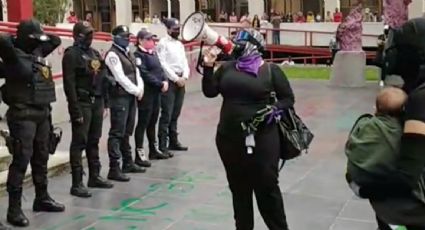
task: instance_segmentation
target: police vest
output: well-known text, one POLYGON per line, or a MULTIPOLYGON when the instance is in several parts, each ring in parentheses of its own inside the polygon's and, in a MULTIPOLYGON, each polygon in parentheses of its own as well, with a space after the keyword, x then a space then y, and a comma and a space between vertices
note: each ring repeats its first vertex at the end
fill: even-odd
POLYGON ((90 48, 89 50, 85 51, 80 48, 75 46, 71 46, 65 50, 65 53, 71 50, 77 51, 74 53, 79 56, 77 58, 80 60, 75 68, 75 83, 78 96, 79 97, 102 96, 101 85, 103 81, 105 67, 101 58, 100 54, 95 50, 90 48))
MULTIPOLYGON (((137 69, 137 68, 133 54, 130 51, 127 56, 122 50, 113 45, 109 51, 110 52, 114 52, 119 58, 122 65, 123 71, 127 78, 128 77, 130 81, 137 85, 136 73, 137 69)), ((116 84, 116 85, 111 91, 112 95, 113 94, 123 95, 128 94, 119 84, 116 84)))
POLYGON ((50 64, 43 58, 26 54, 17 49, 16 51, 19 59, 17 66, 7 68, 6 73, 6 83, 1 87, 3 99, 8 106, 20 104, 24 105, 45 106, 56 101, 55 88, 55 84, 53 78, 50 64))

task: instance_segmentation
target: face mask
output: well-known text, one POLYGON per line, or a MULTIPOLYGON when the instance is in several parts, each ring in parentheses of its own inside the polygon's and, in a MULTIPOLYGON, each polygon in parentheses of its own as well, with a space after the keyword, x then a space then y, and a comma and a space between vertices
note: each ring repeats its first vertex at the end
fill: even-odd
POLYGON ((177 40, 180 34, 180 32, 178 31, 174 31, 170 33, 170 36, 175 39, 177 40))
POLYGON ((143 47, 144 48, 147 50, 151 50, 155 48, 155 42, 152 40, 148 40, 144 42, 143 47))
POLYGON ((91 48, 89 47, 91 46, 93 39, 93 33, 90 33, 86 35, 81 35, 81 36, 77 38, 76 42, 77 42, 79 46, 85 49, 91 48))
POLYGON ((114 43, 122 48, 126 49, 127 48, 129 47, 130 42, 129 38, 122 37, 118 36, 117 36, 113 38, 114 42, 114 43))

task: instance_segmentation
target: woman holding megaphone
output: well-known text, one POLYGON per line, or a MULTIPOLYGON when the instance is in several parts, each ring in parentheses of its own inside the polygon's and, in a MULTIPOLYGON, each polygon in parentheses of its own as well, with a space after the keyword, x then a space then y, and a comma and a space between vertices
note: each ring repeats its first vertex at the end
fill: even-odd
POLYGON ((271 103, 270 96, 272 91, 276 92, 278 101, 272 105, 273 111, 278 111, 293 107, 294 103, 294 95, 288 80, 283 72, 277 65, 265 62, 262 57, 262 52, 265 42, 263 36, 256 30, 251 29, 238 32, 233 40, 234 46, 232 54, 236 61, 225 62, 214 72, 215 62, 217 57, 211 48, 204 53, 203 64, 204 69, 203 73, 202 88, 204 95, 210 99, 220 94, 224 97, 216 137, 217 148, 225 168, 230 189, 232 193, 236 225, 237 230, 253 229, 254 225, 253 204, 253 193, 255 194, 260 212, 268 228, 272 230, 284 230, 288 229, 281 192, 278 183, 279 170, 278 170, 280 146, 278 127, 273 119, 261 123, 255 132, 250 132, 241 125, 254 117, 258 111, 264 108, 271 103))

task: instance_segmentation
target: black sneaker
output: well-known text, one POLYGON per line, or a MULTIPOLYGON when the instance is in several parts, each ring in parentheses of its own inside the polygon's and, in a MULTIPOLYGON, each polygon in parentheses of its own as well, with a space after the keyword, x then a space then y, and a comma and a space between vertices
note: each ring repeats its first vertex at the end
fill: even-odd
POLYGON ((179 141, 176 141, 178 142, 170 143, 168 148, 169 150, 180 151, 188 151, 188 147, 187 146, 183 146, 179 141))
POLYGON ((133 163, 129 164, 124 164, 122 169, 123 173, 145 173, 146 171, 146 169, 137 165, 133 163))
POLYGON ((151 163, 146 155, 146 154, 143 148, 139 148, 141 149, 136 149, 136 154, 135 161, 134 163, 139 166, 142 167, 151 167, 151 163))

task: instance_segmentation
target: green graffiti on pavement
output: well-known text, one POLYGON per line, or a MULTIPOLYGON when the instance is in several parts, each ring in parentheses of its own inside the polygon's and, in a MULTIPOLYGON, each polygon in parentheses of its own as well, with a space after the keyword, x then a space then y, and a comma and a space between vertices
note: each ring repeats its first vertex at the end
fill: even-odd
MULTIPOLYGON (((211 181, 216 179, 216 177, 208 175, 203 172, 194 172, 184 171, 170 178, 169 182, 156 183, 150 184, 146 191, 142 193, 142 198, 130 198, 122 200, 117 207, 111 209, 114 213, 110 215, 101 216, 97 218, 97 221, 115 221, 134 222, 146 222, 150 220, 146 217, 156 216, 158 211, 170 205, 166 202, 160 202, 159 204, 148 207, 137 208, 134 206, 143 206, 143 201, 151 195, 158 192, 163 192, 181 196, 190 194, 195 188, 198 183, 211 181)), ((213 221, 219 221, 228 215, 228 213, 221 214, 203 210, 192 210, 188 215, 198 219, 205 219, 213 221)), ((59 230, 65 225, 81 221, 85 219, 87 215, 79 215, 68 219, 67 219, 52 227, 45 229, 46 230, 59 230)), ((226 190, 216 196, 227 196, 229 192, 226 190)), ((170 222, 174 222, 174 220, 170 218, 164 218, 163 220, 170 222)), ((129 226, 125 229, 137 229, 137 226, 129 226)), ((87 230, 96 230, 95 226, 85 229, 87 230)))

